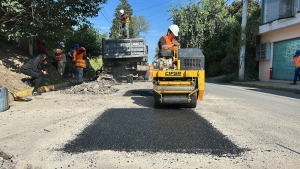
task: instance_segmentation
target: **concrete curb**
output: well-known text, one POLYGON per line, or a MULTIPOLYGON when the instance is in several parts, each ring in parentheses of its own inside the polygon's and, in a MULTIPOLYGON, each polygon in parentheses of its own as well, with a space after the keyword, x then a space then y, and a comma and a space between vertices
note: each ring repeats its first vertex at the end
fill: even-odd
MULTIPOLYGON (((52 85, 46 86, 42 86, 38 88, 38 91, 42 93, 44 93, 48 91, 53 91, 64 87, 68 87, 74 85, 73 83, 69 82, 64 82, 64 83, 52 85)), ((19 91, 15 92, 15 95, 22 97, 25 97, 32 96, 32 93, 33 87, 22 91, 19 91)), ((9 102, 13 102, 14 100, 13 96, 10 93, 9 95, 9 102)))
POLYGON ((278 90, 282 91, 291 92, 297 93, 299 94, 300 93, 300 89, 287 88, 278 86, 267 85, 261 84, 253 84, 242 82, 230 82, 230 83, 244 86, 253 87, 268 89, 278 90))

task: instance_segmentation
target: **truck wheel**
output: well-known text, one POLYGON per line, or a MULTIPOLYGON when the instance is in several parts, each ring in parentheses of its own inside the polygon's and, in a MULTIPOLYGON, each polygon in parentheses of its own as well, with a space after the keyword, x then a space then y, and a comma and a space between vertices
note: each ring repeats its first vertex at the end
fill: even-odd
POLYGON ((144 80, 144 76, 138 76, 138 80, 144 80))
POLYGON ((149 80, 149 71, 147 71, 145 76, 144 77, 145 80, 149 80))

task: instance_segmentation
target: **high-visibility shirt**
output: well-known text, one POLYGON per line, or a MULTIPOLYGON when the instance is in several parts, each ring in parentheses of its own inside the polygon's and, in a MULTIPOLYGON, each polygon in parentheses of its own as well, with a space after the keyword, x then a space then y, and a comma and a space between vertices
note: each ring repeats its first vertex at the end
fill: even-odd
MULTIPOLYGON (((167 43, 163 45, 168 45, 175 44, 167 37, 169 36, 163 36, 166 42, 167 43)), ((169 49, 171 50, 175 50, 174 46, 173 46, 169 49)))
POLYGON ((124 23, 129 23, 130 22, 129 15, 127 14, 123 14, 121 17, 121 19, 123 22, 124 23))
POLYGON ((62 50, 58 48, 58 49, 55 50, 55 54, 54 58, 56 61, 60 61, 63 54, 63 51, 62 50))
MULTIPOLYGON (((86 68, 86 60, 84 60, 84 56, 86 52, 84 52, 80 52, 82 53, 76 53, 75 60, 75 66, 77 67, 86 68)), ((81 49, 84 49, 84 50, 85 51, 85 49, 86 48, 81 47, 81 49)))
POLYGON ((299 68, 300 66, 300 56, 298 56, 298 57, 294 59, 294 64, 295 68, 299 68))
POLYGON ((77 49, 75 47, 73 50, 73 56, 72 54, 73 58, 72 62, 75 62, 77 53, 77 49))

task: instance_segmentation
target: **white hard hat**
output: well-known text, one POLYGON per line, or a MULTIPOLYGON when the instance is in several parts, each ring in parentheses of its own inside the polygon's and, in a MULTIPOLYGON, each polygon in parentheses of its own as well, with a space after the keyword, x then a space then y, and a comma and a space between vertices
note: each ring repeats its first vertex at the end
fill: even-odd
POLYGON ((121 14, 124 14, 124 10, 122 8, 120 11, 121 14))
POLYGON ((60 44, 62 47, 66 47, 64 45, 64 42, 60 42, 60 44))
POLYGON ((175 36, 178 36, 179 28, 178 26, 173 24, 174 25, 169 26, 169 28, 175 36))

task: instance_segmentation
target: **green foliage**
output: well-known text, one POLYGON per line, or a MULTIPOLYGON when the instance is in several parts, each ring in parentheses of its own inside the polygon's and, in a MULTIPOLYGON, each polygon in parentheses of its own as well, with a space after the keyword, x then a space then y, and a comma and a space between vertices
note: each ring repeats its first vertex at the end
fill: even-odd
POLYGON ((81 44, 79 45, 85 47, 87 52, 87 56, 91 59, 92 58, 99 58, 102 52, 102 39, 105 38, 106 38, 107 34, 100 34, 98 30, 89 26, 85 25, 86 26, 81 27, 77 30, 76 30, 71 34, 67 36, 66 37, 66 49, 73 49, 75 44, 81 44))
MULTIPOLYGON (((110 29, 110 33, 109 37, 112 38, 119 36, 121 29, 122 24, 121 19, 121 15, 120 10, 122 9, 128 14, 130 19, 132 19, 131 17, 133 13, 133 11, 130 4, 129 4, 127 0, 120 0, 120 4, 116 7, 115 11, 114 16, 115 17, 112 22, 112 27, 110 29)), ((129 36, 131 37, 133 36, 132 32, 133 33, 132 29, 132 24, 130 24, 129 27, 129 36)))
POLYGON ((206 76, 217 76, 223 74, 230 74, 237 73, 239 69, 239 60, 240 50, 243 43, 246 43, 246 48, 245 69, 246 77, 254 78, 252 75, 256 76, 258 71, 258 64, 255 60, 256 46, 257 36, 259 27, 260 13, 260 5, 258 1, 254 0, 249 0, 248 9, 248 16, 246 29, 244 30, 246 34, 246 42, 241 41, 242 1, 235 1, 230 5, 226 5, 227 0, 198 0, 198 2, 181 3, 177 6, 171 6, 169 11, 171 15, 170 19, 180 27, 180 33, 179 40, 182 48, 200 48, 205 56, 205 62, 206 76))
POLYGON ((230 12, 234 20, 232 20, 230 24, 231 26, 230 34, 226 49, 227 56, 222 62, 223 71, 225 74, 229 74, 233 73, 238 72, 239 68, 239 57, 242 44, 246 42, 245 65, 245 79, 258 79, 258 63, 259 62, 255 61, 256 53, 257 35, 259 30, 260 20, 260 14, 261 10, 260 5, 257 1, 251 0, 248 3, 248 7, 247 14, 248 12, 247 20, 247 24, 245 30, 243 30, 246 35, 246 41, 244 42, 241 41, 241 35, 242 31, 241 27, 242 15, 242 2, 237 1, 233 3, 231 7, 227 8, 232 12, 230 12))
POLYGON ((143 32, 147 33, 149 29, 149 27, 150 27, 148 22, 144 16, 138 16, 134 15, 133 17, 132 15, 131 22, 132 32, 132 36, 130 37, 134 38, 138 38, 141 32, 143 32))
POLYGON ((189 48, 193 47, 202 48, 207 38, 211 39, 217 33, 222 30, 219 29, 226 26, 226 18, 224 18, 226 12, 223 8, 224 3, 225 5, 225 0, 200 0, 196 3, 191 1, 187 4, 180 3, 179 7, 172 7, 169 11, 172 15, 173 24, 177 24, 180 28, 180 35, 179 40, 183 48, 189 48))
POLYGON ((207 70, 206 68, 206 77, 210 77, 217 76, 222 74, 220 67, 221 67, 221 63, 219 62, 213 62, 213 64, 212 62, 207 70))
POLYGON ((96 71, 100 69, 102 65, 102 58, 93 58, 95 59, 90 59, 90 64, 93 70, 96 71))
POLYGON ((239 70, 239 58, 241 47, 241 25, 238 21, 234 20, 230 23, 229 37, 226 43, 226 47, 225 50, 226 54, 221 63, 221 66, 223 73, 224 74, 228 75, 226 74, 237 73, 239 70))
POLYGON ((64 38, 62 37, 72 31, 72 26, 79 26, 91 23, 86 19, 89 17, 96 17, 100 9, 100 4, 106 3, 106 0, 75 0, 61 1, 45 0, 41 1, 39 0, 25 1, 15 0, 3 0, 0 4, 0 35, 5 37, 9 39, 13 37, 19 37, 23 38, 30 37, 38 37, 42 39, 55 40, 59 39, 59 41, 64 38))
POLYGON ((228 83, 232 82, 233 81, 240 81, 237 73, 231 73, 233 74, 229 74, 224 76, 218 80, 219 82, 228 83))

